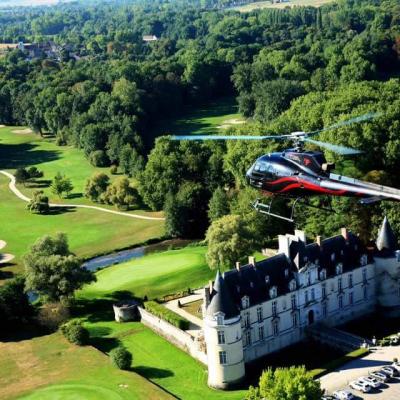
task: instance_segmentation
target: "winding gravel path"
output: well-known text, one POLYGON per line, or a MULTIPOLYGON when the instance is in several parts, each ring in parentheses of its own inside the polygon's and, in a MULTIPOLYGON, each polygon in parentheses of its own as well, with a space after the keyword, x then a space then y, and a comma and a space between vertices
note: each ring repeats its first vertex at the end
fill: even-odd
MULTIPOLYGON (((165 218, 159 217, 142 216, 142 215, 126 213, 95 206, 74 204, 67 204, 49 203, 49 207, 74 208, 82 208, 91 209, 108 213, 122 216, 132 218, 147 220, 161 220, 159 221, 165 220, 165 218)), ((10 173, 0 169, 0 174, 4 175, 10 179, 9 186, 10 190, 20 199, 26 202, 30 202, 30 198, 26 196, 22 193, 19 190, 16 186, 16 181, 14 176, 10 173)))

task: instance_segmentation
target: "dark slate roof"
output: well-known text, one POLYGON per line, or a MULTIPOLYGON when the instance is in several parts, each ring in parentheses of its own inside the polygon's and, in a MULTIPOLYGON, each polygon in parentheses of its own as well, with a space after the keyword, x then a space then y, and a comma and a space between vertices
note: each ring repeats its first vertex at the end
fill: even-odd
POLYGON ((237 306, 234 302, 232 297, 229 292, 229 290, 226 285, 224 279, 218 270, 215 280, 213 288, 211 301, 207 309, 207 314, 211 316, 218 312, 221 312, 225 314, 225 318, 228 319, 239 315, 239 310, 237 306))
POLYGON ((398 245, 397 240, 393 232, 389 222, 386 216, 385 216, 376 241, 376 246, 379 251, 388 254, 392 254, 396 249, 397 251, 398 245))

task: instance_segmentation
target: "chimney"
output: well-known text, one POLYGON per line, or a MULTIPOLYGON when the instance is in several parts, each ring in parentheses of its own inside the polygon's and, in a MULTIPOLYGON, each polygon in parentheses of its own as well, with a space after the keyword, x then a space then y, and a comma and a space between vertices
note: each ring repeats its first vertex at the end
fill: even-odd
POLYGON ((304 231, 300 230, 295 230, 295 237, 299 240, 300 240, 306 244, 306 236, 304 231))
POLYGON ((248 263, 253 266, 257 265, 256 264, 256 260, 254 256, 249 256, 248 259, 248 263))
POLYGON ((341 234, 346 241, 348 240, 348 232, 347 228, 341 228, 341 234))
POLYGON ((282 253, 289 257, 289 251, 290 239, 288 235, 280 235, 278 236, 279 242, 279 253, 282 253))
POLYGON ((240 262, 236 262, 236 269, 239 273, 240 272, 241 264, 240 262))
POLYGON ((212 293, 213 289, 213 282, 211 279, 209 282, 209 292, 212 293))
POLYGON ((322 237, 318 235, 316 238, 316 242, 320 247, 322 244, 322 237))

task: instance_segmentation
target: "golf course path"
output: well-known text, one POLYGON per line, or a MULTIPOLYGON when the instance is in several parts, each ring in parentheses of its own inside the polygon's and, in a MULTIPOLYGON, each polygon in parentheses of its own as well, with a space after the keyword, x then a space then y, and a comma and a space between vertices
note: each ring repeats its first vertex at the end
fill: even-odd
MULTIPOLYGON (((49 203, 49 207, 73 208, 80 208, 93 209, 99 211, 106 212, 112 214, 133 218, 148 220, 165 220, 165 218, 159 217, 142 216, 142 215, 126 213, 95 206, 85 205, 71 204, 67 204, 49 203)), ((1 170, 0 169, 0 173, 4 175, 10 179, 9 186, 10 189, 17 197, 26 202, 29 202, 31 199, 23 194, 16 186, 16 182, 15 178, 11 173, 1 170)))

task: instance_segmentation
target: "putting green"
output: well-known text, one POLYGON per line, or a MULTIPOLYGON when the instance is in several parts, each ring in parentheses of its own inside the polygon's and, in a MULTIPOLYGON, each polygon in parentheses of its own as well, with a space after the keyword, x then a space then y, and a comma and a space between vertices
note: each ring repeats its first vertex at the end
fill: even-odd
POLYGON ((38 390, 33 393, 19 398, 22 400, 92 400, 122 400, 128 397, 128 393, 124 394, 117 393, 117 391, 122 391, 126 390, 123 386, 119 387, 116 391, 95 385, 77 384, 68 384, 52 385, 38 390))

